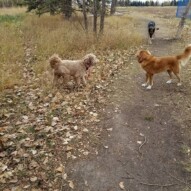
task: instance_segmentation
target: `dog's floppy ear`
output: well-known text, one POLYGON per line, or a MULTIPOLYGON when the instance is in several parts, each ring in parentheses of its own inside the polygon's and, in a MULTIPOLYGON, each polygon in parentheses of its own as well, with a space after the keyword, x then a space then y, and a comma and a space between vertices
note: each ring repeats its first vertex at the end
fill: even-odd
POLYGON ((88 54, 83 58, 83 62, 85 66, 87 69, 92 66, 96 64, 98 61, 99 63, 99 61, 94 54, 88 54))
POLYGON ((83 63, 87 69, 92 65, 92 58, 90 56, 86 56, 85 58, 84 56, 83 63))
POLYGON ((49 58, 49 62, 52 69, 55 69, 58 65, 60 61, 61 63, 61 61, 60 57, 56 54, 54 54, 49 58))
POLYGON ((141 63, 148 58, 149 54, 150 55, 152 54, 148 51, 140 51, 138 55, 137 56, 138 62, 141 63))

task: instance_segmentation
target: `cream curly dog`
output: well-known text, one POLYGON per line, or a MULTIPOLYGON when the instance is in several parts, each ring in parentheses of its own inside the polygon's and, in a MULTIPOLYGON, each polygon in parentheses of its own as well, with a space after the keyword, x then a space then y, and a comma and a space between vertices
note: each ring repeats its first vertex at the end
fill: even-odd
POLYGON ((93 66, 99 61, 94 54, 90 53, 85 56, 80 60, 62 60, 57 54, 53 54, 49 59, 49 62, 52 69, 54 69, 54 75, 53 84, 55 85, 58 81, 58 79, 62 77, 66 83, 69 81, 71 75, 73 77, 75 81, 78 86, 81 84, 81 80, 84 86, 85 85, 87 84, 86 79, 86 75, 89 75, 93 66))

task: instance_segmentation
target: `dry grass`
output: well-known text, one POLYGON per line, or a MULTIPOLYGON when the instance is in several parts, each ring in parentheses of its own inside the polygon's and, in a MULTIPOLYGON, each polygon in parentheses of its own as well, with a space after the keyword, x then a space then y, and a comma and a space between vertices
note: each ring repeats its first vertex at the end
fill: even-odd
POLYGON ((22 21, 20 20, 22 15, 24 14, 25 8, 7 8, 3 9, 0 9, 0 45, 1 49, 0 54, 0 77, 1 75, 0 84, 0 91, 7 88, 10 88, 16 84, 20 84, 22 77, 22 64, 24 57, 23 41, 22 37, 21 24, 22 21))
POLYGON ((19 24, 12 17, 7 19, 6 16, 1 23, 0 21, 1 26, 0 43, 4 51, 1 52, 1 67, 0 74, 2 77, 0 88, 1 90, 7 87, 19 82, 21 78, 22 68, 19 63, 23 64, 24 52, 24 44, 28 43, 28 45, 32 48, 32 52, 31 56, 36 74, 40 74, 47 70, 48 65, 47 61, 48 57, 54 53, 58 53, 61 57, 74 59, 81 58, 86 52, 95 52, 99 50, 103 51, 107 49, 127 49, 132 46, 141 44, 142 39, 133 27, 133 19, 127 16, 113 17, 107 17, 106 19, 105 32, 103 36, 99 38, 94 38, 93 32, 86 34, 80 24, 82 22, 82 18, 76 16, 70 21, 66 21, 60 15, 54 16, 44 15, 39 18, 37 15, 23 13, 25 12, 25 8, 15 8, 11 9, 0 9, 0 16, 11 14, 15 16, 22 15, 25 19, 20 19, 19 24))
POLYGON ((0 11, 0 15, 7 15, 5 14, 10 15, 15 15, 20 14, 26 12, 26 7, 12 7, 10 8, 1 8, 0 11))
POLYGON ((61 57, 69 59, 69 58, 74 59, 80 58, 88 52, 94 52, 98 50, 103 51, 107 49, 127 49, 133 46, 138 45, 142 42, 142 38, 135 30, 133 26, 133 19, 126 16, 118 17, 110 17, 106 18, 105 32, 103 36, 99 38, 95 38, 91 30, 87 35, 84 31, 80 24, 83 21, 74 17, 72 22, 64 20, 62 17, 58 16, 51 17, 47 15, 45 15, 39 18, 31 15, 27 20, 27 28, 30 29, 26 31, 27 38, 33 36, 33 43, 37 46, 34 53, 36 62, 34 67, 37 73, 41 73, 46 70, 47 62, 48 57, 54 53, 58 53, 61 57))
POLYGON ((7 88, 10 88, 16 84, 19 84, 22 78, 22 64, 24 56, 24 51, 22 45, 22 41, 21 32, 18 27, 17 25, 8 24, 4 25, 0 24, 0 45, 1 49, 0 54, 0 91, 7 88))

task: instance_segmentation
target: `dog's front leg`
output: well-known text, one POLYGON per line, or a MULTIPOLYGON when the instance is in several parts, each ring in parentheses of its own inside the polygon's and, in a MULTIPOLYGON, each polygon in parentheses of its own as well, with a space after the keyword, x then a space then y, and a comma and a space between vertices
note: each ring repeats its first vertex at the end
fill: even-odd
POLYGON ((148 30, 148 44, 152 44, 151 37, 149 29, 148 30))
POLYGON ((146 87, 148 85, 149 81, 149 75, 150 74, 146 73, 146 82, 141 85, 144 87, 146 87))
POLYGON ((148 44, 150 44, 151 46, 152 42, 151 39, 152 38, 148 37, 148 44))
POLYGON ((54 88, 57 84, 59 78, 57 74, 54 73, 53 80, 53 84, 52 82, 53 86, 54 88))
POLYGON ((74 80, 76 85, 75 89, 77 89, 78 90, 80 86, 81 81, 80 77, 74 77, 74 80))
POLYGON ((85 74, 82 78, 83 85, 86 86, 87 84, 87 82, 85 78, 85 74))
POLYGON ((149 82, 149 84, 146 89, 149 90, 152 88, 153 84, 153 74, 148 74, 149 82))

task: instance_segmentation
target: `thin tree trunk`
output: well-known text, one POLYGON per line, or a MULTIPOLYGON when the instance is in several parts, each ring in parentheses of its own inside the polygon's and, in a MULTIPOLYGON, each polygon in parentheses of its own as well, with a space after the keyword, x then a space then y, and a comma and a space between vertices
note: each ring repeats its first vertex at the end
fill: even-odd
POLYGON ((183 28, 185 23, 186 17, 191 7, 191 0, 189 0, 189 1, 184 13, 183 14, 183 15, 179 23, 178 29, 176 35, 175 39, 176 37, 177 39, 180 38, 183 28))
POLYGON ((72 13, 72 0, 63 0, 63 5, 62 12, 63 12, 66 19, 69 19, 71 17, 72 13))
POLYGON ((87 14, 86 7, 85 0, 83 0, 83 10, 84 22, 86 33, 88 30, 88 23, 87 14))
POLYGON ((110 12, 110 16, 111 15, 115 14, 116 10, 116 6, 117 0, 112 0, 110 12))
POLYGON ((94 0, 93 3, 94 7, 93 14, 94 18, 93 16, 93 31, 97 37, 97 12, 98 4, 98 0, 94 0))
POLYGON ((105 14, 106 7, 105 2, 106 4, 105 0, 102 0, 101 14, 100 21, 100 32, 102 35, 104 28, 104 26, 105 14))

